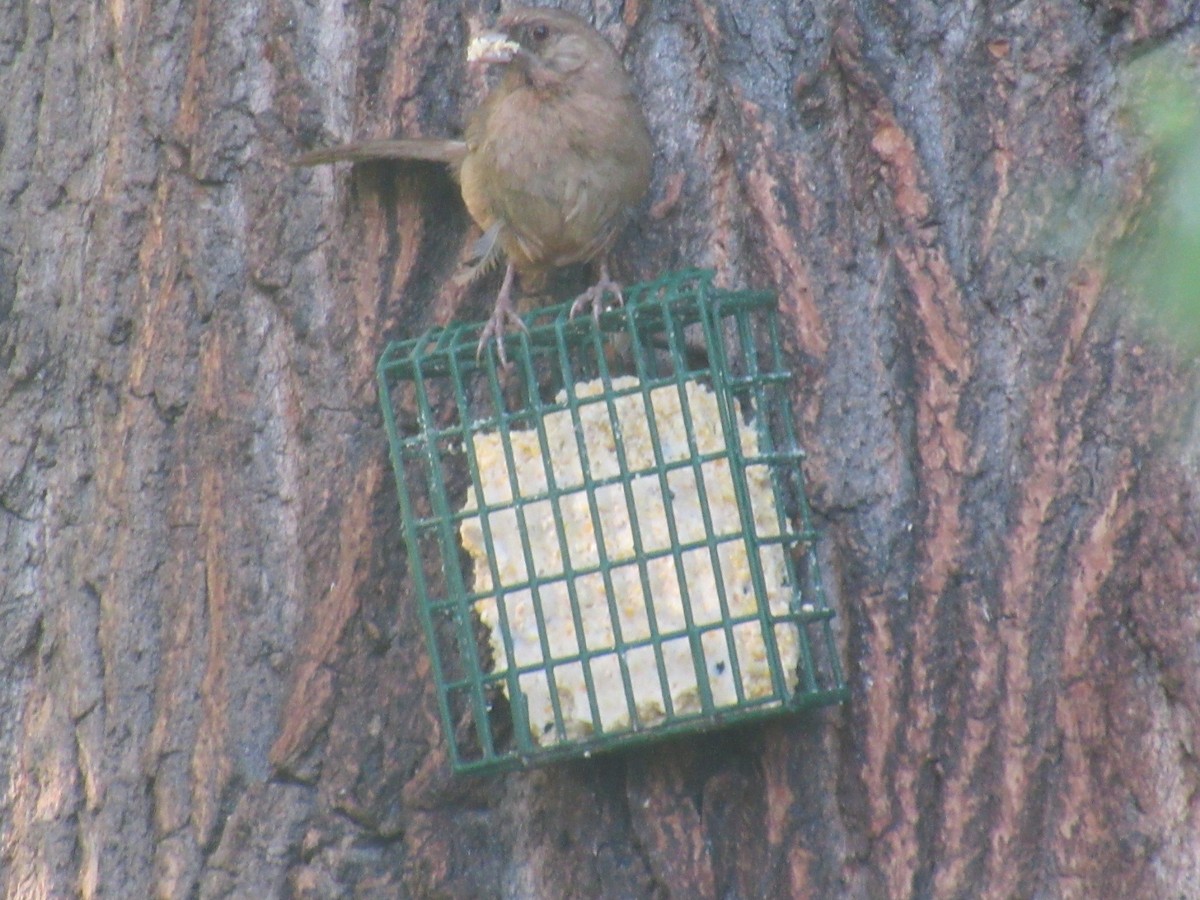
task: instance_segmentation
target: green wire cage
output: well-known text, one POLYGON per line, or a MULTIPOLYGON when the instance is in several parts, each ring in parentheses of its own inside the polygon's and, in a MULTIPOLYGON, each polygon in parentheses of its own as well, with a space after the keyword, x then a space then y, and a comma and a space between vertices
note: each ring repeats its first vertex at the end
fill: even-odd
POLYGON ((686 271, 628 289, 625 307, 571 320, 565 305, 526 316, 527 331, 505 336, 509 365, 501 368, 490 350, 477 360, 478 325, 456 325, 388 346, 378 362, 378 383, 401 508, 403 532, 452 766, 458 772, 498 771, 632 745, 642 741, 843 701, 847 696, 820 574, 790 400, 792 377, 783 364, 775 300, 767 293, 717 289, 710 272, 686 271))

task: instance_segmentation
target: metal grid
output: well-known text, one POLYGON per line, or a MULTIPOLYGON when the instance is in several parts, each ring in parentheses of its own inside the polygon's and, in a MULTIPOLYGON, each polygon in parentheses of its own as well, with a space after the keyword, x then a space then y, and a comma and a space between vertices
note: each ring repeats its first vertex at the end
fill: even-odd
POLYGON ((462 772, 497 771, 633 745, 641 741, 843 701, 847 696, 818 565, 790 399, 792 375, 784 368, 774 296, 760 292, 728 292, 713 287, 710 272, 686 271, 628 289, 625 307, 570 320, 566 304, 528 315, 528 332, 506 336, 509 367, 501 369, 490 351, 476 361, 480 325, 456 325, 388 346, 377 365, 378 384, 399 495, 404 537, 453 769, 462 772), (731 487, 740 526, 735 532, 714 528, 709 496, 715 465, 731 487), (623 499, 632 553, 613 557, 600 506, 623 499), (695 621, 700 598, 689 596, 697 553, 711 569, 719 614, 695 621), (565 478, 552 446, 551 425, 557 421, 575 435, 576 478, 565 478), (637 458, 625 444, 631 401, 644 413, 652 456, 637 458), (673 572, 683 620, 669 626, 670 610, 654 608, 664 569, 673 572), (621 603, 629 607, 630 578, 644 610, 644 633, 624 635, 621 603), (600 413, 612 438, 611 457, 601 462, 584 432, 600 413), (701 521, 676 521, 680 478, 694 488, 701 521), (745 562, 750 607, 721 576, 732 558, 745 562), (514 637, 514 602, 534 614, 533 650, 514 637), (687 453, 668 459, 659 435, 681 421, 687 453), (749 691, 743 656, 747 629, 756 640, 756 687, 749 691), (658 490, 663 522, 646 522, 644 495, 658 490), (472 578, 464 527, 482 539, 472 578), (715 695, 713 673, 727 668, 733 694, 715 695), (769 505, 752 496, 749 471, 769 486, 769 505), (717 422, 697 420, 696 399, 715 404, 717 422), (597 612, 609 622, 603 641, 585 619, 597 612), (695 669, 680 700, 678 659, 695 669), (499 501, 484 489, 498 474, 508 487, 499 501), (567 709, 568 674, 585 695, 567 709), (566 651, 551 629, 556 620, 572 636, 566 651), (651 547, 645 534, 665 524, 666 539, 651 547), (514 564, 519 576, 502 575, 497 551, 514 564), (723 440, 706 446, 696 435, 716 428, 723 440), (768 597, 781 583, 788 591, 783 609, 768 597), (591 527, 594 538, 581 554, 579 529, 591 527), (536 689, 546 708, 531 716, 530 698, 536 689), (494 451, 481 471, 484 442, 494 451), (564 511, 584 507, 582 523, 564 511), (763 528, 763 508, 777 523, 763 528), (662 418, 665 397, 672 421, 662 418), (639 654, 649 667, 630 664, 639 654))

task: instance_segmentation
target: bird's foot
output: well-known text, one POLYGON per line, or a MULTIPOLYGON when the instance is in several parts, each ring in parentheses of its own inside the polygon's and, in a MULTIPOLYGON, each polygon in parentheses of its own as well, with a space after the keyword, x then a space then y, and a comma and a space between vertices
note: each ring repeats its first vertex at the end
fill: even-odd
POLYGON ((621 285, 609 277, 607 271, 603 271, 598 281, 578 296, 572 305, 568 316, 572 319, 590 307, 592 311, 593 318, 597 320, 604 309, 604 299, 606 294, 611 295, 615 300, 615 306, 624 306, 624 297, 621 285))
POLYGON ((505 347, 504 336, 511 331, 521 331, 528 332, 528 328, 513 308, 510 302, 502 302, 499 297, 491 316, 481 332, 476 355, 477 362, 481 359, 486 345, 494 338, 496 342, 496 351, 501 364, 505 366, 508 364, 505 347))
POLYGON ((513 330, 528 331, 527 327, 518 315, 513 305, 512 296, 516 273, 515 268, 511 262, 507 265, 501 288, 496 298, 492 315, 481 332, 476 354, 476 361, 481 360, 486 344, 495 337, 498 357, 502 366, 507 366, 507 357, 503 338, 506 332, 513 330))

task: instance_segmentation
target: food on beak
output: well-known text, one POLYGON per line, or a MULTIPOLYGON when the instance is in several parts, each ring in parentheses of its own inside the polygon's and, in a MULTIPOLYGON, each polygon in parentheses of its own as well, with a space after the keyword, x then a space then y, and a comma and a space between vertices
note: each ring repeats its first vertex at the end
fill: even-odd
POLYGON ((486 32, 472 39, 468 47, 467 54, 467 62, 490 64, 510 62, 520 49, 520 45, 503 33, 495 32, 486 32))

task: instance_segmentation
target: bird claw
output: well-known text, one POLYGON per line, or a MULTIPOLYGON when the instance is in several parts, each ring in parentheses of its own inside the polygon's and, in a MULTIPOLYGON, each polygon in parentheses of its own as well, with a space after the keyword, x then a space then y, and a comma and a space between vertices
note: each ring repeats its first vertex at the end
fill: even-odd
POLYGON ((509 307, 500 305, 496 307, 488 321, 481 332, 476 354, 476 363, 481 360, 484 350, 489 341, 495 338, 497 355, 502 366, 507 366, 508 362, 506 352, 504 338, 505 334, 511 330, 516 330, 528 333, 528 327, 515 311, 509 307))
POLYGON ((610 278, 602 277, 599 281, 580 294, 574 301, 569 312, 569 318, 573 319, 590 306, 594 320, 598 321, 600 315, 604 308, 603 302, 605 294, 611 294, 615 298, 616 306, 624 306, 624 296, 621 286, 610 278))

